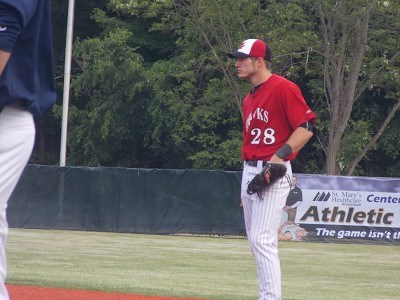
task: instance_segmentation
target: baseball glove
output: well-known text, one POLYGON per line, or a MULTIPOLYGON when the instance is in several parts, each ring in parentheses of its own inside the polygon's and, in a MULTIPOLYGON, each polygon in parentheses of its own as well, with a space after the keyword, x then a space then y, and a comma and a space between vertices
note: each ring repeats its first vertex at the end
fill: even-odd
POLYGON ((247 193, 251 195, 256 193, 260 195, 263 190, 268 186, 280 179, 286 174, 287 168, 285 164, 278 163, 274 163, 266 162, 265 166, 262 168, 261 172, 254 177, 249 183, 247 189, 247 193))

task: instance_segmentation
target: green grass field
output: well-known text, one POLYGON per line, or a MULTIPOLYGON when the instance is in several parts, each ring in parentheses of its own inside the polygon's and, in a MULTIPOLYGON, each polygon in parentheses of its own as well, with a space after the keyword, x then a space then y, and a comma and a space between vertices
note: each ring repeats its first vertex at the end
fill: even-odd
MULTIPOLYGON (((246 239, 228 239, 207 237, 167 236, 89 232, 41 230, 10 229, 7 251, 8 259, 8 276, 7 283, 14 284, 84 289, 155 295, 193 297, 233 300, 257 299, 257 279, 255 267, 246 239)), ((280 242, 280 255, 281 259, 283 299, 309 300, 378 299, 400 299, 400 247, 393 245, 362 245, 348 244, 280 242)))

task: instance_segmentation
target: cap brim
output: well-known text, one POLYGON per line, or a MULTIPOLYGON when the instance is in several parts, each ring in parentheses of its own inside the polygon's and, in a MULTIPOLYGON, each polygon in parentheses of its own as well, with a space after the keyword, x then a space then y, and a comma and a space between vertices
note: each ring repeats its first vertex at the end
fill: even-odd
POLYGON ((250 57, 249 55, 242 52, 236 51, 232 52, 227 53, 228 57, 231 58, 243 58, 250 57))

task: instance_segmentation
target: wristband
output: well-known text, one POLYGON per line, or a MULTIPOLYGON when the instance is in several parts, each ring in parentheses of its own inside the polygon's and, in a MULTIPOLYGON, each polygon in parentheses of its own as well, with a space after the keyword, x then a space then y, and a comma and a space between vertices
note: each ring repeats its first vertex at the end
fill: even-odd
POLYGON ((275 155, 281 159, 283 159, 292 154, 294 152, 289 144, 284 144, 283 146, 276 151, 275 155))

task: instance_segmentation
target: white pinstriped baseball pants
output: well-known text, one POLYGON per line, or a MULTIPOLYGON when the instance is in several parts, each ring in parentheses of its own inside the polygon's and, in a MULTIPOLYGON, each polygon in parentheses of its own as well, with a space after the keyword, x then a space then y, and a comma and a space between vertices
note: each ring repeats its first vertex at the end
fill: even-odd
POLYGON ((33 148, 35 136, 35 127, 32 114, 21 107, 15 106, 6 106, 0 114, 0 300, 8 300, 9 298, 5 285, 7 270, 7 266, 5 249, 8 233, 8 225, 6 217, 6 213, 7 203, 30 157, 33 148))
MULTIPOLYGON (((281 273, 279 256, 278 251, 278 230, 283 208, 290 190, 290 180, 287 176, 278 181, 263 192, 261 196, 262 200, 257 194, 248 195, 246 191, 248 183, 253 179, 255 175, 261 171, 263 162, 259 161, 256 167, 249 166, 245 162, 242 176, 241 193, 244 215, 246 231, 251 251, 255 259, 258 274, 259 296, 259 300, 281 300, 281 273)), ((287 168, 287 175, 291 177, 292 173, 290 162, 286 162, 287 168)))

